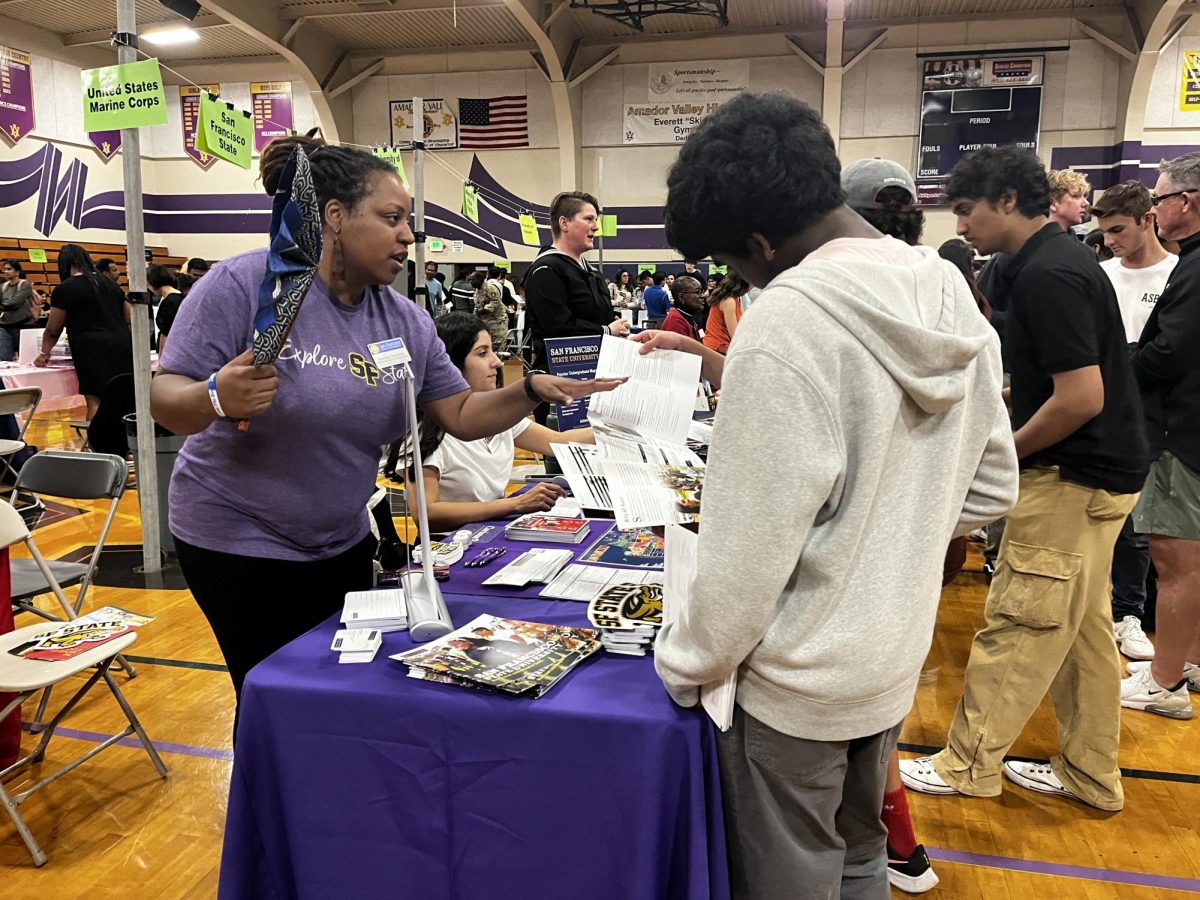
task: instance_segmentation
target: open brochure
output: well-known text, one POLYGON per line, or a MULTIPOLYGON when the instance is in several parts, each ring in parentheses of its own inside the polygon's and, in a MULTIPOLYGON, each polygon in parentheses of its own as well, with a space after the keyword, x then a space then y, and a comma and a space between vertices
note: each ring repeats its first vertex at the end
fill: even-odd
POLYGON ((596 630, 521 621, 484 614, 448 635, 415 649, 390 657, 408 665, 410 677, 528 697, 540 697, 573 668, 600 648, 599 634, 596 630))
POLYGON ((52 661, 68 660, 134 631, 141 626, 152 621, 154 617, 138 614, 116 607, 108 606, 94 611, 77 619, 63 623, 34 641, 12 648, 9 652, 31 660, 52 661))
MULTIPOLYGON (((666 563, 664 572, 663 605, 662 619, 664 625, 676 622, 690 599, 691 586, 696 568, 698 548, 698 535, 678 525, 667 525, 665 532, 666 563)), ((701 705, 719 729, 724 732, 731 727, 736 694, 736 670, 721 681, 708 684, 701 687, 700 695, 701 705)))
POLYGON ((667 350, 657 350, 648 354, 640 354, 641 344, 607 335, 602 338, 596 370, 596 378, 628 376, 629 380, 621 389, 592 396, 589 418, 600 442, 600 433, 610 429, 644 440, 657 441, 670 446, 682 446, 686 441, 701 369, 701 359, 697 355, 667 350))
POLYGON ((674 447, 622 438, 612 439, 611 435, 596 445, 577 444, 551 444, 574 496, 584 508, 612 510, 622 530, 665 525, 669 522, 694 522, 698 509, 704 462, 687 446, 674 447))

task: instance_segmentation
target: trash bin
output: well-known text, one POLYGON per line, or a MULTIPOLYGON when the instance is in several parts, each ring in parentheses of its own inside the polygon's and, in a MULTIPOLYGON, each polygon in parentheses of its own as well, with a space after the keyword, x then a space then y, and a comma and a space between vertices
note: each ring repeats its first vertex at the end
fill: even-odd
MULTIPOLYGON (((160 546, 165 551, 174 552, 175 546, 168 524, 169 520, 168 489, 176 457, 186 438, 171 433, 155 422, 155 462, 158 484, 158 505, 160 546)), ((136 413, 123 416, 130 447, 133 453, 139 485, 141 481, 140 474, 143 465, 137 446, 137 428, 136 413)))

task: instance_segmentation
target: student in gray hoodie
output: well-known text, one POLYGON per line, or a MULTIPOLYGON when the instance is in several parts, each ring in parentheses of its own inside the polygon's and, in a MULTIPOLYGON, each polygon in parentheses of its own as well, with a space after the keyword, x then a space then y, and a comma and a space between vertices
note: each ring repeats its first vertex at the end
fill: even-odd
POLYGON ((734 726, 718 738, 733 894, 740 898, 888 898, 884 828, 880 819, 887 761, 913 697, 933 631, 946 543, 1006 513, 1016 499, 1017 466, 1007 414, 1002 403, 1000 347, 959 272, 932 252, 882 235, 846 206, 833 142, 815 110, 784 94, 742 94, 709 116, 689 138, 669 176, 666 225, 669 242, 689 258, 712 258, 764 290, 744 317, 724 364, 679 335, 643 336, 647 348, 668 347, 702 352, 705 375, 721 382, 721 396, 706 474, 696 574, 689 607, 657 639, 655 664, 674 701, 695 706, 701 686, 739 672, 734 726))

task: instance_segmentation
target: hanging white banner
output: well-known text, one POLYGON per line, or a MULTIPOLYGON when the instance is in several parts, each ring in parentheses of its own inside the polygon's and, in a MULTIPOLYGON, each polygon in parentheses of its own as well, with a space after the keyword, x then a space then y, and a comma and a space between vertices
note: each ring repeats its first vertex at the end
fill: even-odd
POLYGON ((701 103, 686 103, 630 104, 624 105, 623 126, 623 144, 682 144, 705 116, 719 107, 718 100, 701 103))
MULTIPOLYGON (((454 149, 458 147, 458 123, 451 105, 442 99, 423 99, 424 131, 427 149, 435 150, 454 149)), ((412 149, 413 123, 413 104, 411 100, 390 100, 390 145, 396 149, 408 151, 412 149)))
POLYGON ((649 63, 648 96, 654 100, 698 101, 725 100, 747 89, 749 85, 749 61, 744 59, 674 63, 649 63))

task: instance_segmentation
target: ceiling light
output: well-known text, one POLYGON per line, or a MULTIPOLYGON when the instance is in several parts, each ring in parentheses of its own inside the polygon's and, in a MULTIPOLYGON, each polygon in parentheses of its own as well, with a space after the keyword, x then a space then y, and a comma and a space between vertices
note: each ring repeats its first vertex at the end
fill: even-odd
POLYGON ((186 26, 178 26, 142 34, 141 38, 146 41, 161 46, 171 46, 192 43, 198 41, 200 36, 196 30, 186 26))

